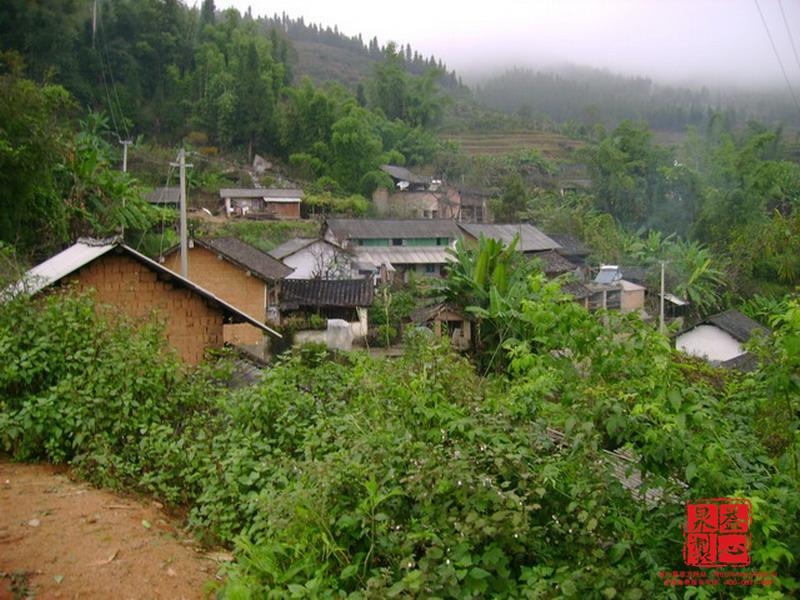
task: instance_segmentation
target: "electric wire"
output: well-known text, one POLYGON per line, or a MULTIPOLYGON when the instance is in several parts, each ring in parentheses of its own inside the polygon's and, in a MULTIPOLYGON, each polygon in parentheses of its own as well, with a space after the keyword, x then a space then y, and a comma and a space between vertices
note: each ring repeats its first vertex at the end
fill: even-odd
POLYGON ((794 103, 800 113, 800 103, 797 98, 783 63, 772 35, 770 31, 766 20, 758 0, 754 0, 755 4, 757 8, 774 53, 794 103))
POLYGON ((781 13, 794 55, 795 60, 799 69, 800 69, 800 56, 799 56, 792 32, 787 19, 785 13, 783 5, 782 0, 779 0, 779 5, 781 13))
POLYGON ((105 56, 105 61, 108 68, 109 75, 111 82, 111 88, 116 102, 116 106, 120 119, 120 121, 125 132, 125 139, 130 140, 130 133, 128 129, 126 121, 117 90, 116 83, 111 66, 110 53, 108 52, 108 48, 103 20, 102 11, 99 14, 99 25, 101 42, 105 56))

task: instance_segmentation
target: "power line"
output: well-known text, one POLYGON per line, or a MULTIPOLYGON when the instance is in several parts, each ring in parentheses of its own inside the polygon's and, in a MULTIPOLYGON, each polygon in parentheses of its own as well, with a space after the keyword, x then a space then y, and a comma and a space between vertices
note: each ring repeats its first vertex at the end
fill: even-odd
POLYGON ((125 117, 121 107, 121 103, 118 95, 117 88, 111 65, 110 55, 108 49, 103 21, 103 16, 101 12, 99 21, 100 25, 100 35, 104 53, 106 58, 106 63, 111 81, 112 89, 116 103, 116 107, 120 117, 120 121, 125 132, 126 140, 130 140, 130 135, 127 126, 125 117))
POLYGON ((786 83, 796 107, 800 112, 800 103, 797 98, 787 74, 776 45, 770 31, 762 10, 758 1, 759 0, 754 0, 766 32, 786 83))
POLYGON ((779 5, 781 13, 787 32, 792 48, 795 60, 800 70, 800 57, 797 50, 792 33, 787 20, 782 2, 782 0, 779 0, 779 5))

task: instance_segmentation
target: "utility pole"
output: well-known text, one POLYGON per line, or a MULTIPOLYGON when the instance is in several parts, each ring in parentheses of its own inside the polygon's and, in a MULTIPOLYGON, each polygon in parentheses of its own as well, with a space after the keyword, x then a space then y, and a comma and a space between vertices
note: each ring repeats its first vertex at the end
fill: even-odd
POLYGON ((123 164, 122 168, 123 172, 127 172, 127 165, 128 145, 132 144, 132 140, 120 140, 120 142, 123 146, 123 164))
POLYGON ((92 48, 95 48, 96 24, 97 22, 97 0, 94 0, 93 4, 92 17, 92 48))
POLYGON ((660 281, 660 298, 659 321, 659 331, 663 334, 665 330, 664 314, 665 298, 665 265, 664 261, 661 261, 660 266, 661 266, 660 281))
POLYGON ((194 166, 185 162, 185 150, 182 148, 179 152, 177 163, 171 163, 171 166, 178 166, 180 170, 180 234, 181 274, 184 278, 188 278, 188 242, 187 221, 186 178, 186 168, 194 166))
MULTIPOLYGON (((127 155, 128 145, 133 142, 129 140, 120 140, 120 142, 123 146, 123 172, 127 172, 127 155)), ((123 223, 120 228, 121 230, 120 235, 124 238, 125 229, 123 223)), ((125 207, 126 203, 125 197, 123 195, 123 208, 125 207)))

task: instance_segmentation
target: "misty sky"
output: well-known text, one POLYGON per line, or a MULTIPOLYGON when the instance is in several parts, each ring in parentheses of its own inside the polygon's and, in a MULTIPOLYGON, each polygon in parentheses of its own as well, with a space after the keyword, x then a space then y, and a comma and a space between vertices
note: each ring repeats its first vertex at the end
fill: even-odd
MULTIPOLYGON (((336 0, 216 0, 217 9, 234 6, 243 11, 250 5, 254 15, 286 12, 290 17, 337 27, 349 36, 361 33, 365 40, 376 35, 382 44, 389 40, 408 44, 425 55, 435 54, 465 77, 491 69, 516 65, 535 67, 563 62, 600 67, 631 74, 644 74, 666 82, 715 84, 720 83, 786 85, 754 0, 509 0, 444 2, 433 0, 403 0, 395 2, 336 0)), ((779 0, 758 0, 795 93, 800 96, 800 61, 796 58, 780 9, 779 0)), ((783 8, 796 47, 800 50, 800 0, 783 0, 783 8)))

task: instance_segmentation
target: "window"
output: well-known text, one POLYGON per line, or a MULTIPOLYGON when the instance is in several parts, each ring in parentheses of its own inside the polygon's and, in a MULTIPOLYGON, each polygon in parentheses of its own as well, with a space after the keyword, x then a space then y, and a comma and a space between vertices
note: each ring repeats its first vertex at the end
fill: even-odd
POLYGON ((396 238, 392 239, 392 245, 395 246, 402 246, 403 244, 403 240, 400 238, 396 238))
POLYGON ((426 264, 425 267, 425 273, 428 274, 432 274, 436 273, 436 265, 432 264, 426 264))
POLYGON ((610 310, 621 310, 621 290, 615 290, 607 292, 606 303, 606 308, 610 310))

